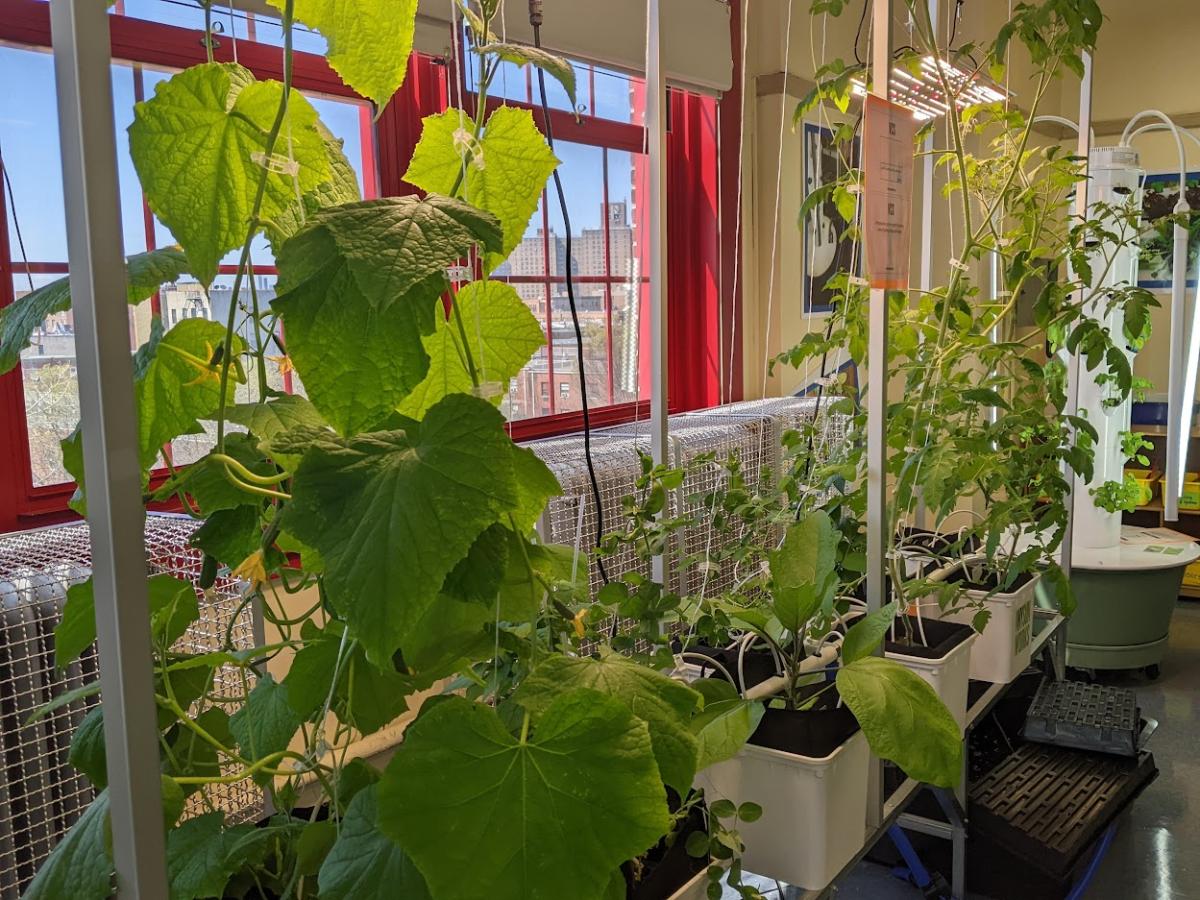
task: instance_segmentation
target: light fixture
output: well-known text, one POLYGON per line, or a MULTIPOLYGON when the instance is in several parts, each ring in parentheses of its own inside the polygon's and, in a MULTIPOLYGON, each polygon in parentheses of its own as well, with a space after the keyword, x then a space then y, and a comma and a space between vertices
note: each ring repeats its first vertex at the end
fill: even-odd
MULTIPOLYGON (((891 101, 910 108, 918 121, 925 121, 945 115, 950 110, 950 101, 943 87, 943 80, 951 89, 955 106, 960 109, 968 106, 1000 102, 1012 95, 979 74, 971 74, 946 61, 930 55, 923 57, 918 71, 900 66, 893 67, 889 95, 891 101)), ((863 97, 867 92, 865 82, 860 79, 852 79, 852 94, 863 97)))

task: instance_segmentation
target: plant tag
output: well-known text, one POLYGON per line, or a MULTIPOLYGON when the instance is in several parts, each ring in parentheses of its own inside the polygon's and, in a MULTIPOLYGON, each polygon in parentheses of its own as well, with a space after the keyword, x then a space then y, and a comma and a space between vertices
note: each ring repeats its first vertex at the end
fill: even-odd
POLYGON ((446 272, 447 277, 451 282, 459 284, 472 281, 472 269, 468 266, 459 264, 447 267, 446 272))
POLYGON ((848 284, 857 287, 864 287, 868 286, 868 280, 862 277, 852 275, 848 277, 848 284))

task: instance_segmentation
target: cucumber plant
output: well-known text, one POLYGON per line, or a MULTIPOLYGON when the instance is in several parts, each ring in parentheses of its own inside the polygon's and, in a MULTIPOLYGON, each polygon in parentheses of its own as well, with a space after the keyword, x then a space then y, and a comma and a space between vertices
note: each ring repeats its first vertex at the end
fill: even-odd
MULTIPOLYGON (((503 62, 538 66, 574 97, 574 68, 547 52, 502 42, 492 31, 499 0, 458 0, 467 58, 477 71, 475 112, 455 108, 427 118, 405 178, 421 195, 364 200, 340 145, 292 83, 292 27, 301 22, 327 38, 329 62, 350 87, 382 109, 404 80, 413 41, 416 1, 269 0, 280 10, 284 35, 282 81, 261 80, 236 63, 208 61, 173 75, 134 109, 129 146, 146 201, 179 244, 128 259, 130 304, 186 273, 208 288, 229 252, 238 257, 227 321, 185 320, 168 329, 159 318, 134 359, 144 500, 175 498, 200 522, 193 541, 204 554, 202 591, 224 570, 246 584, 242 608, 257 604, 276 639, 246 650, 226 635, 211 653, 182 653, 175 642, 200 615, 195 588, 167 575, 151 579, 151 623, 171 897, 175 898, 602 897, 623 865, 653 847, 672 827, 666 785, 682 791, 735 717, 712 717, 691 730, 705 698, 662 674, 619 658, 575 660, 554 651, 575 620, 562 550, 540 543, 532 527, 559 485, 535 455, 511 442, 498 407, 505 386, 543 344, 543 328, 511 286, 488 278, 519 243, 557 161, 529 111, 487 104, 489 86, 503 62), (441 697, 422 709, 385 772, 349 757, 351 744, 393 722, 417 696, 518 642, 522 705, 488 703, 477 691, 441 697), (166 443, 209 429, 213 449, 151 491, 148 476, 166 443), (219 794, 231 784, 264 790, 274 814, 256 825, 230 818, 219 794), (260 305, 251 276, 251 247, 265 236, 278 267, 278 295, 260 305), (307 396, 272 391, 265 373, 272 362, 295 369, 307 396), (293 659, 285 675, 274 679, 266 664, 282 653, 293 659), (451 279, 466 259, 477 276, 465 284, 451 279), (300 613, 285 602, 302 591, 314 601, 300 613)), ((94 708, 72 740, 71 759, 100 792, 25 891, 29 899, 109 897, 112 887, 101 707, 94 708)), ((0 366, 11 369, 39 321, 70 304, 66 281, 46 286, 0 312, 0 366)), ((57 639, 57 664, 66 667, 95 639, 91 585, 72 588, 57 639)), ((87 510, 79 431, 62 443, 64 463, 80 485, 72 507, 87 510)))

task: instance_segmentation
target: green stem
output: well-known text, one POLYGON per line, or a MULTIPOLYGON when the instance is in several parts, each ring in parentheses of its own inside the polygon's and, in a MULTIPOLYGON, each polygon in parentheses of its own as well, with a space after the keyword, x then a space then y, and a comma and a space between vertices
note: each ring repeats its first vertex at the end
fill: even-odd
MULTIPOLYGON (((243 245, 232 290, 229 313, 226 325, 225 344, 220 377, 220 396, 217 417, 217 449, 223 453, 224 447, 229 372, 232 361, 236 314, 243 276, 249 261, 252 242, 259 229, 259 217, 270 172, 265 165, 259 180, 251 210, 247 236, 243 245)), ((282 97, 265 144, 265 158, 269 160, 273 154, 287 113, 292 81, 293 59, 292 28, 294 12, 294 0, 285 0, 282 21, 284 37, 283 60, 284 75, 282 97)))

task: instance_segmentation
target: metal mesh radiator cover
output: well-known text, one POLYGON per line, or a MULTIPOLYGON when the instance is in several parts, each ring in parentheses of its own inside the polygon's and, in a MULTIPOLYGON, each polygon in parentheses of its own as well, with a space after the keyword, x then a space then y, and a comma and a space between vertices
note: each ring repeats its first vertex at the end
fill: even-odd
MULTIPOLYGON (((67 762, 71 738, 76 727, 99 699, 95 696, 73 702, 30 724, 29 717, 45 703, 99 678, 97 655, 94 645, 64 672, 54 664, 54 630, 61 618, 68 588, 91 577, 89 527, 81 522, 0 536, 0 762, 0 898, 16 900, 46 857, 94 797, 90 783, 67 762)), ((209 592, 199 592, 201 615, 176 646, 182 652, 204 652, 220 648, 228 628, 237 647, 254 646, 254 623, 250 608, 240 610, 241 592, 236 581, 220 578, 209 592)), ((181 516, 149 515, 144 529, 148 574, 162 573, 197 582, 203 556, 188 543, 198 523, 181 516)), ((250 781, 211 790, 207 796, 233 820, 257 818, 262 807, 262 794, 250 781)), ((217 672, 216 684, 241 688, 233 672, 217 672)))

